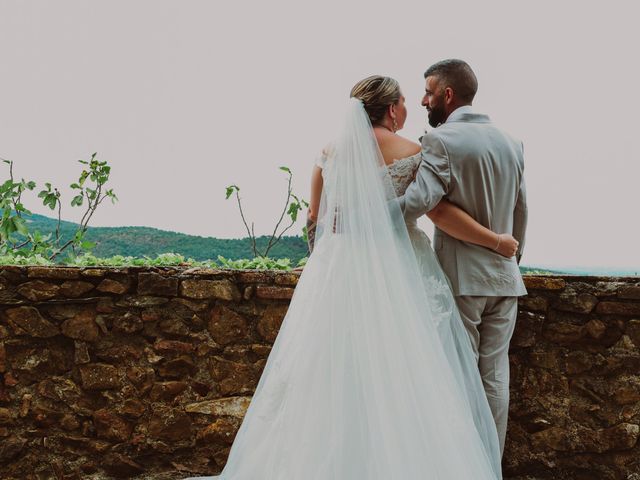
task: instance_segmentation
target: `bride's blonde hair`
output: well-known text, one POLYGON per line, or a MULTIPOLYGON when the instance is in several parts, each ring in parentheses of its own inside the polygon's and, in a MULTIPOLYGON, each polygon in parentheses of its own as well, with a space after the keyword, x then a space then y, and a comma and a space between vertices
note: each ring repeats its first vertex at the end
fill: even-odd
POLYGON ((390 77, 378 75, 374 75, 357 82, 351 90, 350 97, 354 97, 360 99, 363 103, 372 125, 377 125, 382 121, 387 111, 389 105, 396 104, 400 100, 401 94, 400 88, 398 82, 394 79, 390 77))

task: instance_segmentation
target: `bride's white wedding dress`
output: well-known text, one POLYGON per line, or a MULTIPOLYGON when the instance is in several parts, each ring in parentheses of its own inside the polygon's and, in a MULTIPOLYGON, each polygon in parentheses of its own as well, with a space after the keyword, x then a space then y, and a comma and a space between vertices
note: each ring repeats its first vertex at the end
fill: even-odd
POLYGON ((457 312, 452 294, 425 233, 413 222, 405 225, 394 197, 406 189, 420 160, 419 155, 398 160, 387 168, 383 163, 368 120, 361 103, 352 99, 344 132, 323 162, 323 203, 315 246, 302 275, 224 469, 220 476, 199 478, 223 480, 495 480, 501 478, 498 438, 471 347, 457 312))

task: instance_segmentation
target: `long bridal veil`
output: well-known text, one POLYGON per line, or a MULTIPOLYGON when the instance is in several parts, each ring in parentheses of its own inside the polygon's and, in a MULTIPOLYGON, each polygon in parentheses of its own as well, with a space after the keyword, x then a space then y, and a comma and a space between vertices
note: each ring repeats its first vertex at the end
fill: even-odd
POLYGON ((443 293, 441 272, 431 277, 420 273, 391 181, 361 101, 351 99, 341 135, 329 149, 323 171, 324 187, 315 248, 304 270, 226 464, 218 480, 493 480, 501 478, 498 438, 464 326, 456 320, 453 296, 443 293))

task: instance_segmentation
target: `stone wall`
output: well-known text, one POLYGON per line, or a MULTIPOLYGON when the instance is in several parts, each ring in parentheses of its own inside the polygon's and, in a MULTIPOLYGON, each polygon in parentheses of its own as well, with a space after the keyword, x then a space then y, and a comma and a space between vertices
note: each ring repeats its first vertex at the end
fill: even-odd
MULTIPOLYGON (((244 272, 179 268, 87 268, 1 267, 0 272, 0 479, 27 479, 180 478, 193 473, 215 473, 221 470, 290 300, 298 277, 296 273, 244 272)), ((583 278, 528 277, 529 296, 521 300, 521 311, 511 353, 513 373, 511 422, 505 457, 505 475, 514 479, 640 479, 640 446, 637 442, 640 420, 640 294, 639 280, 583 278)))
POLYGON ((530 295, 521 299, 519 317, 510 352, 512 368, 510 422, 504 461, 505 475, 520 478, 584 480, 640 480, 640 446, 638 442, 640 419, 640 279, 606 279, 590 277, 527 277, 526 282, 530 295))

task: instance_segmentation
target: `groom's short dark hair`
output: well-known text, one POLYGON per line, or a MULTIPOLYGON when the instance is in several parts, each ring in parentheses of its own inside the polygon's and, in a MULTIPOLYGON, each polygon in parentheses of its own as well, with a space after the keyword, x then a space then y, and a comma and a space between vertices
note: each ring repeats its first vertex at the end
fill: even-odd
POLYGON ((456 59, 447 59, 436 63, 429 67, 424 74, 425 79, 430 76, 434 76, 438 78, 440 84, 451 87, 455 93, 462 101, 472 103, 478 88, 478 81, 473 71, 469 65, 462 60, 456 59))

